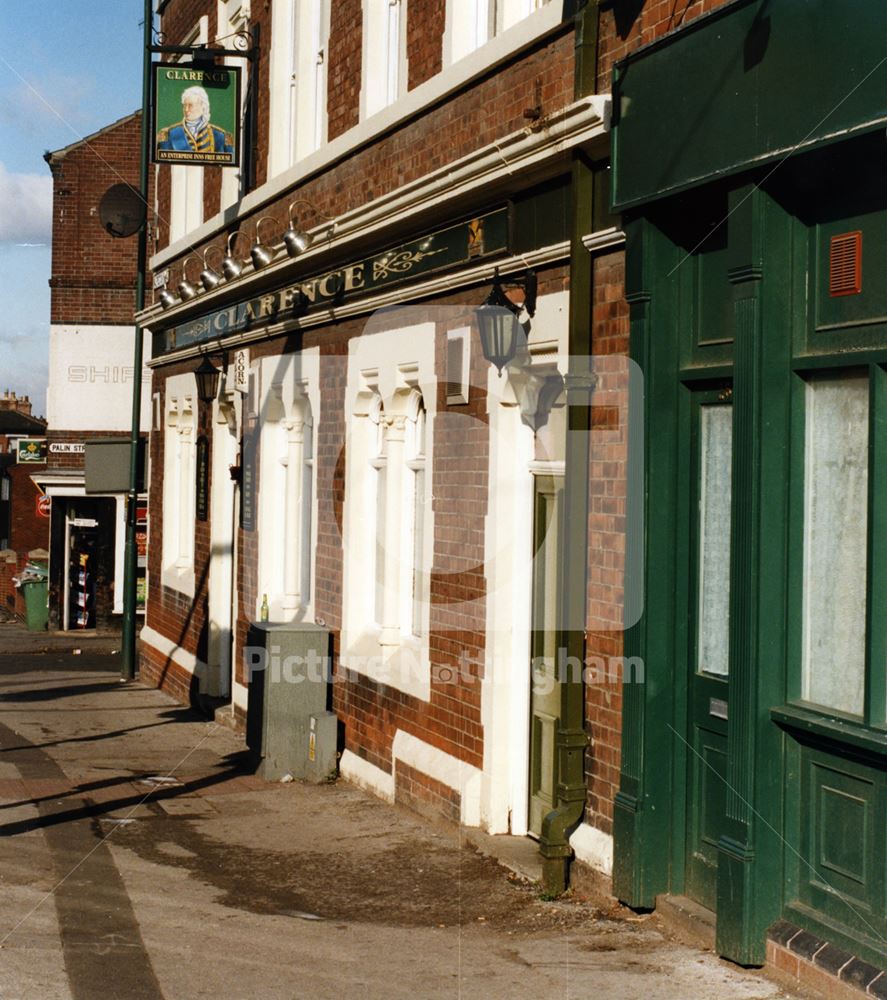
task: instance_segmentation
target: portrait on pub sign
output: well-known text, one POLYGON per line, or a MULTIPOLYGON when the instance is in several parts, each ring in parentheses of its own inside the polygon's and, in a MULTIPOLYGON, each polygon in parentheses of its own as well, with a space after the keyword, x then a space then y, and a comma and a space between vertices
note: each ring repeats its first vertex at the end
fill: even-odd
POLYGON ((240 69, 236 67, 157 63, 153 68, 154 127, 153 162, 192 165, 238 166, 239 161, 240 69))

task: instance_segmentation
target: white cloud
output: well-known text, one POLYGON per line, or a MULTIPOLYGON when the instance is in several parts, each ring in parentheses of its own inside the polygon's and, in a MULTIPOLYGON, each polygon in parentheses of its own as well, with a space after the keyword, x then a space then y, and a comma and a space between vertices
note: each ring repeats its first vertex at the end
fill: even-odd
POLYGON ((0 162, 0 242, 48 242, 51 236, 52 190, 52 178, 47 175, 19 173, 12 173, 0 162))

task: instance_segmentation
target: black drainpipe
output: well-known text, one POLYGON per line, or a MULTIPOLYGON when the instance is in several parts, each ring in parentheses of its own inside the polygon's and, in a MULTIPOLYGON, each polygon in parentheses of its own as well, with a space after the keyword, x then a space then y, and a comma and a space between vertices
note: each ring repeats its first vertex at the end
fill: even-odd
MULTIPOLYGON (((585 633, 587 585, 589 451, 591 424, 591 397, 594 386, 592 317, 594 284, 593 261, 581 238, 591 230, 594 193, 594 176, 591 162, 580 149, 572 157, 571 200, 572 225, 570 263, 569 366, 565 382, 569 431, 566 444, 563 525, 559 542, 559 567, 557 603, 559 620, 558 641, 561 705, 555 757, 557 806, 543 818, 539 849, 543 859, 543 892, 557 896, 567 888, 569 863, 572 853, 568 838, 582 819, 586 797, 584 761, 586 743, 583 672, 567 665, 585 664, 585 633)), ((577 99, 596 92, 598 29, 598 0, 576 0, 574 9, 575 39, 574 95, 577 99)))

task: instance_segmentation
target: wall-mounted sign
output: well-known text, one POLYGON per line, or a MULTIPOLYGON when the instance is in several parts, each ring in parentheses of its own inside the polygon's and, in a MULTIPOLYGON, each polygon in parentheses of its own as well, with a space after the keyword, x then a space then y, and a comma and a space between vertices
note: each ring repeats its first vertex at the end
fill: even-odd
POLYGON ((38 517, 49 518, 51 515, 51 497, 46 495, 39 495, 36 499, 36 513, 38 517))
POLYGON ((208 518, 209 496, 209 441, 205 435, 199 435, 196 444, 196 520, 205 522, 208 518))
POLYGON ((234 352, 233 363, 233 389, 245 395, 249 391, 249 349, 240 349, 234 352))
POLYGON ((19 439, 16 443, 16 448, 17 462, 20 464, 41 464, 46 462, 47 450, 47 443, 45 439, 19 439))
POLYGON ((189 165, 237 166, 239 162, 240 130, 240 69, 236 67, 207 65, 155 63, 152 68, 153 84, 152 89, 154 118, 153 161, 157 163, 175 163, 189 165))
POLYGON ((316 304, 342 301, 433 272, 446 269, 508 249, 508 208, 502 208, 329 272, 293 283, 161 332, 155 336, 154 356, 201 342, 305 314, 316 304))
POLYGON ((256 471, 255 454, 258 438, 258 430, 247 430, 244 434, 241 452, 241 502, 240 506, 241 528, 245 531, 255 531, 256 513, 256 471))
POLYGON ((49 454, 59 455, 62 454, 81 454, 85 453, 85 444, 81 442, 51 442, 48 448, 49 454))

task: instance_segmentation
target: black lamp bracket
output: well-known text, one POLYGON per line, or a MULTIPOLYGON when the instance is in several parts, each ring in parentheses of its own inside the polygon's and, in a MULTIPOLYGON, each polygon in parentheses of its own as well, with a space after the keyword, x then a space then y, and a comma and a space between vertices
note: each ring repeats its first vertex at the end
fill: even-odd
POLYGON ((499 293, 505 301, 496 303, 505 305, 517 315, 523 307, 531 318, 535 315, 537 297, 538 279, 534 269, 529 267, 521 274, 511 276, 504 281, 500 276, 497 268, 494 274, 494 291, 498 287, 499 293), (513 303, 503 293, 504 288, 519 288, 523 290, 525 298, 522 306, 513 303))

